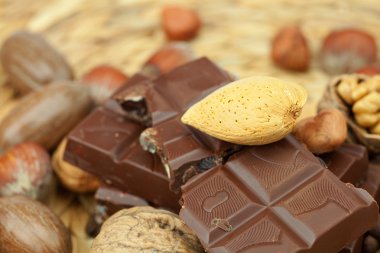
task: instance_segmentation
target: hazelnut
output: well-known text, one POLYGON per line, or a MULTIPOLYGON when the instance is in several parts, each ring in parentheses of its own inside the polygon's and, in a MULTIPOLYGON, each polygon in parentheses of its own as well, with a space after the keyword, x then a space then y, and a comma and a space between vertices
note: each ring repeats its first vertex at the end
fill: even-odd
POLYGON ((200 19, 195 11, 181 7, 177 6, 167 6, 163 8, 162 15, 162 26, 166 34, 166 37, 170 40, 190 40, 196 36, 201 26, 201 22, 200 19))
POLYGON ((272 43, 272 60, 279 66, 283 68, 288 70, 299 71, 305 71, 308 69, 310 60, 310 53, 307 42, 301 30, 298 26, 293 25, 282 28, 277 34, 274 39, 272 43))
POLYGON ((375 63, 377 55, 377 48, 375 38, 367 32, 357 29, 349 28, 331 32, 324 40, 321 51, 321 63, 322 67, 327 73, 332 74, 350 73, 369 64, 375 63))
POLYGON ((38 202, 23 196, 14 196, 10 197, 0 197, 0 252, 5 253, 72 253, 72 248, 71 239, 68 231, 59 219, 49 208, 38 202))
POLYGON ((163 210, 155 209, 151 207, 146 206, 120 210, 105 221, 98 236, 94 240, 89 253, 118 252, 118 253, 161 252, 194 253, 204 252, 204 251, 196 235, 180 220, 178 216, 170 212, 163 210))
POLYGON ((96 103, 98 104, 105 100, 105 99, 109 97, 128 80, 128 77, 120 70, 114 67, 107 65, 100 65, 95 67, 86 73, 82 78, 83 84, 90 86, 91 96, 96 103))
POLYGON ((142 68, 141 72, 146 75, 155 77, 161 74, 166 73, 181 65, 193 60, 196 58, 195 54, 189 44, 185 42, 171 42, 161 47, 155 52, 151 56, 146 62, 142 68))
POLYGON ((68 163, 63 160, 63 155, 66 145, 67 139, 65 138, 60 144, 55 152, 53 156, 53 168, 57 175, 60 180, 65 187, 75 192, 82 193, 89 192, 93 192, 100 186, 100 181, 93 175, 86 172, 75 166, 68 163))
POLYGON ((379 75, 380 73, 380 66, 378 65, 368 65, 364 67, 357 70, 356 69, 356 73, 361 74, 367 75, 370 76, 379 75))
POLYGON ((306 118, 297 123, 293 131, 294 136, 300 141, 305 144, 310 151, 316 154, 320 154, 332 151, 338 148, 345 140, 347 136, 347 126, 346 119, 343 113, 337 109, 333 108, 329 108, 320 111, 315 117, 306 118))
POLYGON ((49 187, 52 175, 52 170, 50 161, 50 157, 46 150, 38 144, 30 142, 27 142, 16 145, 0 157, 0 196, 8 196, 22 194, 35 199, 44 197, 49 187))

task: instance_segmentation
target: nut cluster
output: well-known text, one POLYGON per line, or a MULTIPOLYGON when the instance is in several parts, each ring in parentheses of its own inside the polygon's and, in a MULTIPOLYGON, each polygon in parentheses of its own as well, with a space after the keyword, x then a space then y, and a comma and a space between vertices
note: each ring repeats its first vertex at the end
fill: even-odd
POLYGON ((337 93, 347 104, 351 106, 354 118, 358 125, 369 130, 372 134, 380 134, 380 76, 376 75, 372 77, 360 77, 352 75, 348 75, 342 77, 336 87, 337 93))

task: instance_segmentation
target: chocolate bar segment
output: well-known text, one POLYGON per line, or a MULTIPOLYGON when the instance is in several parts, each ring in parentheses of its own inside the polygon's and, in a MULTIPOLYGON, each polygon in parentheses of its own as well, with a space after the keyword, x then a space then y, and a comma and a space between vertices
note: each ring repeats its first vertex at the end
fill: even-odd
POLYGON ((95 196, 98 206, 104 207, 105 215, 109 216, 124 208, 130 208, 136 206, 148 206, 149 204, 147 201, 137 196, 124 192, 118 190, 114 188, 102 186, 97 189, 95 196))
POLYGON ((232 81, 231 76, 207 59, 201 58, 180 67, 150 82, 144 82, 121 93, 113 97, 121 106, 129 118, 143 124, 153 126, 141 133, 140 144, 147 150, 160 156, 170 178, 170 186, 173 191, 180 192, 180 186, 193 176, 210 168, 221 164, 233 153, 240 150, 241 146, 221 141, 184 124, 179 120, 183 114, 189 107, 217 89, 232 81))
POLYGON ((380 159, 376 158, 378 159, 372 160, 371 159, 368 169, 367 175, 363 188, 364 189, 370 193, 379 204, 380 202, 380 159))
POLYGON ((363 236, 360 236, 360 237, 350 243, 343 248, 339 253, 360 253, 362 252, 363 236))
POLYGON ((225 165, 216 167, 194 177, 182 187, 183 197, 183 207, 180 212, 180 216, 190 228, 196 232, 207 252, 215 253, 240 252, 260 253, 265 252, 329 252, 334 253, 339 251, 348 243, 357 238, 376 223, 378 215, 378 207, 371 196, 365 191, 343 183, 329 171, 325 169, 315 157, 301 146, 291 135, 287 138, 275 143, 262 146, 253 146, 233 155, 225 165))
MULTIPOLYGON (((69 134, 67 146, 64 155, 64 159, 72 164, 97 176, 101 179, 108 185, 129 193, 140 197, 157 205, 177 212, 180 208, 178 202, 180 196, 170 191, 169 186, 169 181, 164 168, 159 158, 143 150, 139 143, 139 137, 144 127, 123 117, 118 106, 114 100, 107 100, 103 106, 97 108, 87 117, 69 134)), ((126 87, 134 85, 145 79, 140 77, 136 77, 127 83, 126 87)))
POLYGON ((367 150, 364 146, 356 144, 348 144, 344 143, 341 147, 334 151, 320 155, 319 157, 324 161, 328 169, 334 173, 340 180, 346 183, 350 183, 358 187, 363 185, 367 173, 368 167, 368 154, 367 150))

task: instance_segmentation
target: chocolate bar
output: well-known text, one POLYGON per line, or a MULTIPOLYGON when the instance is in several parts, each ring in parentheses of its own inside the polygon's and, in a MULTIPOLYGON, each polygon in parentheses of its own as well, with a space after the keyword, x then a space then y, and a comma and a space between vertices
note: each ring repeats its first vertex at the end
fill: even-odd
POLYGON ((261 146, 253 146, 233 155, 225 164, 211 169, 194 177, 182 187, 183 206, 180 212, 180 216, 189 227, 195 231, 207 252, 213 253, 244 252, 258 253, 265 252, 324 252, 335 253, 342 249, 344 245, 356 239, 376 223, 378 216, 378 206, 371 196, 363 189, 356 189, 352 185, 343 183, 333 174, 322 166, 316 157, 304 148, 293 136, 289 135, 286 139, 270 144, 261 146))
POLYGON ((334 173, 340 180, 346 183, 350 183, 358 187, 363 185, 367 173, 368 167, 368 154, 367 150, 364 146, 356 144, 343 144, 341 147, 334 151, 320 155, 319 157, 324 161, 328 169, 334 173))
POLYGON ((118 211, 124 208, 130 208, 136 206, 146 206, 150 204, 143 199, 128 193, 123 192, 114 188, 109 187, 105 186, 100 186, 96 192, 95 197, 96 203, 95 213, 91 215, 87 223, 86 227, 86 231, 89 236, 94 237, 98 234, 102 225, 106 219, 118 211))
POLYGON ((109 216, 124 208, 130 208, 136 206, 147 206, 150 204, 146 200, 128 193, 120 191, 116 189, 105 186, 102 186, 97 189, 95 196, 95 200, 97 201, 98 208, 99 206, 105 216, 109 216))
POLYGON ((353 241, 347 245, 341 250, 340 249, 339 253, 360 253, 362 252, 363 236, 360 236, 359 238, 353 241))
POLYGON ((367 176, 365 182, 363 186, 363 189, 367 190, 374 198, 379 204, 380 202, 380 159, 376 158, 378 159, 372 160, 371 159, 368 169, 367 176))
POLYGON ((193 176, 210 168, 221 164, 233 153, 240 150, 240 146, 225 142, 219 140, 181 123, 180 118, 189 107, 217 89, 232 81, 232 77, 226 72, 222 70, 206 58, 201 58, 180 67, 150 82, 143 82, 114 96, 113 97, 121 106, 129 118, 147 126, 153 126, 141 133, 140 142, 145 149, 160 156, 170 178, 170 188, 176 192, 180 191, 180 186, 193 176))
MULTIPOLYGON (((139 137, 144 127, 123 117, 119 106, 114 100, 110 99, 102 106, 97 108, 69 133, 67 146, 64 155, 64 159, 72 164, 97 176, 101 179, 108 185, 129 193, 140 197, 155 204, 169 209, 174 211, 178 211, 180 207, 178 203, 180 196, 170 191, 169 186, 169 181, 164 168, 159 158, 143 150, 139 143, 139 137)), ((125 87, 133 86, 147 79, 137 75, 128 82, 125 87)))

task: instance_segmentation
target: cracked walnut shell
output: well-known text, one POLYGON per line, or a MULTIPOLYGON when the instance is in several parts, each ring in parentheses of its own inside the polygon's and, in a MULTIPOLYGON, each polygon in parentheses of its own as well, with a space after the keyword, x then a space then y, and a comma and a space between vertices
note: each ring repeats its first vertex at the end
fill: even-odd
POLYGON ((89 253, 101 253, 105 252, 120 253, 149 253, 153 252, 160 253, 168 252, 185 253, 199 253, 204 251, 196 235, 181 221, 177 215, 167 211, 146 206, 142 207, 136 207, 128 209, 124 209, 111 216, 103 225, 99 234, 94 240, 89 253))

